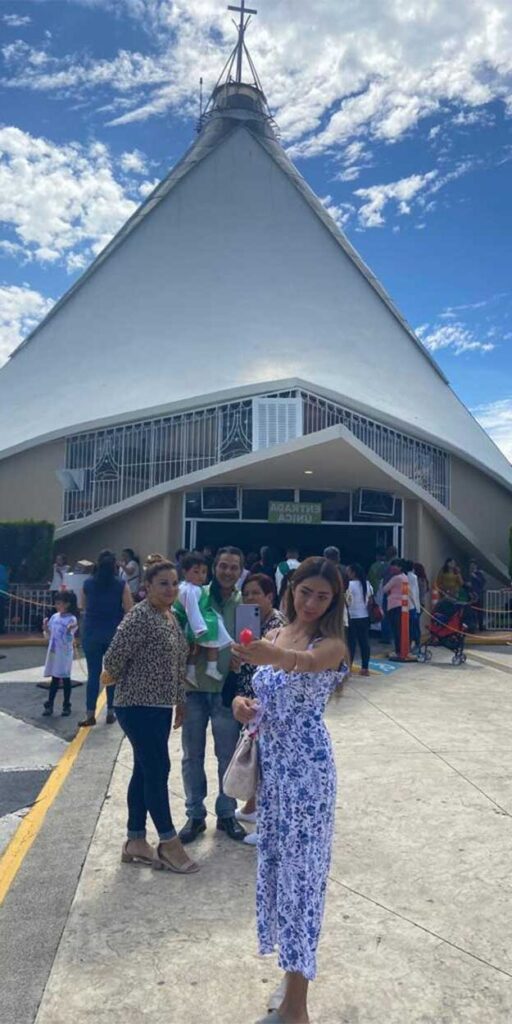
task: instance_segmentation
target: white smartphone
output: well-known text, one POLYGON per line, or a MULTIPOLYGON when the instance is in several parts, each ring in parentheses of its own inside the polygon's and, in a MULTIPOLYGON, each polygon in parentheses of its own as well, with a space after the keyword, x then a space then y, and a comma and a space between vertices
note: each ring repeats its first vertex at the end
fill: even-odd
POLYGON ((261 639, 261 620, 260 609, 257 605, 251 604, 239 604, 235 609, 235 640, 239 643, 240 634, 242 630, 247 629, 251 630, 255 639, 261 639))

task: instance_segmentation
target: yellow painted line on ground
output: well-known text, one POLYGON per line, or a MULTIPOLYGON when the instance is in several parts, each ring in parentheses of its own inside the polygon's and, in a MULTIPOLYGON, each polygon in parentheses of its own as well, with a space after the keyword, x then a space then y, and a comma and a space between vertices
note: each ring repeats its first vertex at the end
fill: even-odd
MULTIPOLYGON (((87 727, 81 727, 50 775, 39 795, 36 802, 21 822, 0 859, 0 907, 3 902, 25 858, 32 846, 44 822, 47 813, 55 800, 91 730, 87 727)), ((101 712, 106 702, 106 695, 104 690, 98 699, 97 714, 101 712)))

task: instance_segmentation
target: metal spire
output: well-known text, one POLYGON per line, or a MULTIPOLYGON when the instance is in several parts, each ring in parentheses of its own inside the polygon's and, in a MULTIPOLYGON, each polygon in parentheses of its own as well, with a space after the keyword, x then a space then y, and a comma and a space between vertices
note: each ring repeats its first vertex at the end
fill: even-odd
POLYGON ((240 16, 239 23, 233 21, 238 34, 237 42, 227 59, 204 110, 200 102, 201 111, 196 131, 200 132, 205 123, 215 111, 218 97, 222 89, 228 96, 230 87, 246 86, 256 89, 260 95, 260 113, 270 126, 275 136, 279 132, 269 109, 262 85, 245 41, 245 34, 252 16, 258 13, 256 9, 245 7, 246 0, 238 0, 238 4, 228 5, 227 10, 237 12, 240 16), (247 74, 248 69, 250 78, 243 81, 242 74, 247 74))
POLYGON ((240 13, 240 19, 238 27, 238 31, 239 35, 237 45, 235 49, 236 57, 236 76, 235 80, 238 84, 242 82, 242 71, 243 55, 246 51, 245 42, 245 32, 250 20, 250 16, 258 13, 256 9, 245 8, 245 0, 240 0, 240 6, 228 5, 228 10, 240 13))

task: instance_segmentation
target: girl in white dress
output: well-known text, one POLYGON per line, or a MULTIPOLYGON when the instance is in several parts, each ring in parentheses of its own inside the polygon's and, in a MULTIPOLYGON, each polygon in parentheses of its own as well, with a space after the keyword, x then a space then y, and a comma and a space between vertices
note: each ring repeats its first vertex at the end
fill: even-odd
POLYGON ((76 615, 76 595, 71 591, 58 593, 55 602, 56 613, 51 616, 49 620, 45 619, 43 626, 44 632, 49 641, 44 671, 44 677, 51 676, 51 681, 48 698, 44 705, 43 716, 52 716, 55 698, 61 679, 63 686, 63 703, 62 716, 68 716, 71 712, 71 675, 73 659, 73 639, 78 627, 78 623, 76 615))

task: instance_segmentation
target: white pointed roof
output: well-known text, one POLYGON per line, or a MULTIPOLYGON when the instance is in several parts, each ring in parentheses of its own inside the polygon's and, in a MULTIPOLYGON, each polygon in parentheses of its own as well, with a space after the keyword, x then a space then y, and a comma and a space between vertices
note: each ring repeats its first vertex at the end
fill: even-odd
POLYGON ((285 154, 266 116, 260 93, 250 86, 222 85, 212 114, 189 151, 0 371, 0 457, 44 439, 112 419, 135 417, 139 410, 160 409, 207 394, 296 376, 334 392, 385 418, 463 454, 511 485, 512 467, 452 391, 440 369, 285 154))

